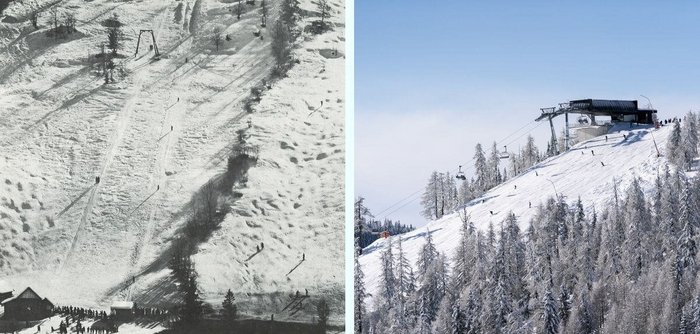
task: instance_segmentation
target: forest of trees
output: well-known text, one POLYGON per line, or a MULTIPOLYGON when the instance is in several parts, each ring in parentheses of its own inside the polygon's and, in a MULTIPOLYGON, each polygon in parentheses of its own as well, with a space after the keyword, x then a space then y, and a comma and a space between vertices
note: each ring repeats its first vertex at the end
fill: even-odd
POLYGON ((364 204, 365 199, 362 197, 358 197, 355 201, 355 238, 361 248, 364 248, 379 238, 381 232, 387 231, 391 235, 396 235, 412 231, 414 229, 413 225, 408 225, 402 224, 398 221, 395 222, 386 218, 382 221, 374 219, 374 217, 369 209, 364 204))
MULTIPOLYGON (((377 291, 368 299, 359 262, 355 260, 355 333, 395 333, 700 333, 700 279, 698 275, 698 230, 700 226, 700 178, 686 174, 698 152, 697 116, 690 112, 679 122, 675 122, 663 154, 672 164, 659 172, 650 191, 645 191, 636 177, 626 189, 621 189, 613 182, 613 197, 604 208, 587 207, 580 199, 569 204, 563 197, 551 198, 537 207, 535 217, 524 226, 513 213, 496 225, 490 224, 485 231, 477 230, 468 215, 460 215, 462 225, 459 246, 448 254, 440 253, 433 242, 429 231, 415 263, 409 262, 403 249, 401 236, 393 236, 381 251, 380 283, 377 291)), ((492 181, 495 174, 484 172, 469 183, 477 185, 492 181)), ((537 161, 538 154, 528 155, 521 152, 522 167, 537 161)), ((488 165, 487 158, 474 160, 488 165)), ((356 241, 356 257, 361 253, 356 241)), ((429 208, 434 213, 434 201, 429 208)))
MULTIPOLYGON (((553 198, 537 208, 538 213, 525 231, 521 231, 517 218, 511 214, 497 227, 492 225, 484 232, 476 230, 468 217, 464 218, 459 247, 451 255, 437 252, 429 234, 416 263, 409 263, 402 248, 401 236, 393 237, 382 252, 381 287, 373 299, 372 312, 360 319, 363 333, 634 333, 647 332, 670 333, 693 333, 700 328, 700 282, 697 278, 697 231, 699 227, 700 181, 688 179, 683 174, 667 171, 658 177, 653 196, 647 199, 637 180, 602 213, 584 214, 584 203, 567 204, 563 198, 553 198)), ((365 294, 360 280, 356 289, 365 294)), ((355 308, 367 309, 362 303, 355 308)))

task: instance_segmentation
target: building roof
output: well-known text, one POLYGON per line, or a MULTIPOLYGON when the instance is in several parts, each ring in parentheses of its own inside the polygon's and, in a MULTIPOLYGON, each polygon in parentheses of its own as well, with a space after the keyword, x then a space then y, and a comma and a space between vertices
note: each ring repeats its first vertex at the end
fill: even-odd
POLYGON ((112 309, 133 309, 134 307, 134 302, 132 301, 114 301, 110 307, 112 309))
POLYGON ((546 108, 542 108, 542 113, 535 121, 540 121, 544 119, 551 118, 568 113, 573 113, 595 115, 603 116, 624 115, 649 114, 657 113, 657 111, 652 109, 639 109, 637 100, 614 100, 592 99, 582 99, 580 100, 572 100, 567 103, 560 103, 558 107, 546 108))
MULTIPOLYGON (((24 291, 16 296, 7 299, 2 302, 3 305, 7 304, 7 303, 22 299, 35 299, 42 300, 42 299, 31 287, 27 287, 24 291)), ((53 307, 53 303, 51 303, 47 298, 43 298, 43 301, 50 303, 53 307)))
POLYGON ((573 100, 569 102, 570 111, 576 112, 577 111, 584 111, 596 113, 626 113, 649 112, 656 112, 656 110, 646 109, 639 109, 637 100, 613 100, 591 99, 584 99, 582 100, 573 100))

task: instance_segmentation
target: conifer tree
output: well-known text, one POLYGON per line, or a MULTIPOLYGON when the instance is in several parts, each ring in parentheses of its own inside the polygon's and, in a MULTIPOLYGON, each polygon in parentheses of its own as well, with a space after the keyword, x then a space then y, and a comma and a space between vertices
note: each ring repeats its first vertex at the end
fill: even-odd
POLYGON ((363 334, 363 323, 366 309, 365 308, 365 304, 366 292, 364 284, 364 274, 359 263, 360 248, 356 241, 355 245, 354 268, 354 326, 355 334, 363 334))
POLYGON ((422 196, 421 203, 423 207, 423 211, 421 213, 427 220, 439 219, 442 215, 441 207, 442 205, 441 200, 443 180, 439 173, 434 170, 429 179, 424 192, 422 196))
POLYGON ((451 323, 450 329, 449 333, 454 334, 466 334, 466 321, 465 316, 460 307, 458 302, 454 302, 452 306, 451 323))
POLYGON ((680 238, 678 240, 678 271, 679 277, 683 277, 686 273, 690 273, 690 277, 694 275, 696 271, 696 262, 695 262, 697 251, 695 240, 694 222, 691 221, 691 211, 690 192, 689 194, 690 187, 688 181, 685 179, 682 196, 680 202, 681 206, 680 210, 679 223, 683 225, 680 238))
POLYGON ((551 281, 550 284, 545 291, 543 299, 543 306, 544 312, 543 316, 544 322, 544 329, 546 334, 559 334, 559 325, 560 321, 556 306, 554 299, 552 295, 551 286, 551 281))
POLYGON ((666 155, 669 161, 677 165, 682 165, 681 160, 681 155, 684 151, 681 145, 682 143, 681 129, 679 121, 674 121, 672 126, 673 126, 671 134, 667 142, 666 147, 666 155))
POLYGON ((237 308, 235 304, 234 305, 235 298, 231 290, 229 288, 226 294, 225 298, 222 304, 222 314, 225 321, 230 325, 236 320, 237 316, 237 308))
POLYGON ((475 177, 476 177, 474 186, 475 190, 475 194, 477 197, 482 195, 489 187, 489 183, 490 175, 484 152, 480 143, 478 143, 475 148, 474 159, 473 157, 474 163, 475 177))

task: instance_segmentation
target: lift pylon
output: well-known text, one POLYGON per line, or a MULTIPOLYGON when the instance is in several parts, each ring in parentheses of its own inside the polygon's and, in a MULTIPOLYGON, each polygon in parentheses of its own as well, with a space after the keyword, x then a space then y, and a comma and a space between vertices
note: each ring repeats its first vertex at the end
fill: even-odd
POLYGON ((156 58, 160 57, 160 54, 157 46, 156 39, 154 35, 153 30, 149 29, 144 29, 140 30, 139 35, 137 41, 137 45, 136 49, 135 56, 138 54, 138 50, 139 48, 141 35, 145 32, 150 32, 153 42, 153 48, 155 52, 155 56, 156 58))

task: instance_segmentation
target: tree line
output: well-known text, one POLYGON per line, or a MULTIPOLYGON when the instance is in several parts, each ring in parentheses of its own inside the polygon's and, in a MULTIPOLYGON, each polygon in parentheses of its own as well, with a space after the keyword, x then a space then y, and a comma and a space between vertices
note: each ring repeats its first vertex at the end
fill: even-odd
POLYGON ((369 208, 364 205, 365 199, 360 196, 355 200, 355 204, 354 214, 355 218, 354 225, 354 237, 361 249, 369 245, 380 237, 382 232, 387 232, 391 235, 396 235, 405 233, 414 230, 413 225, 401 224, 399 220, 395 222, 390 219, 378 220, 374 217, 369 208))

